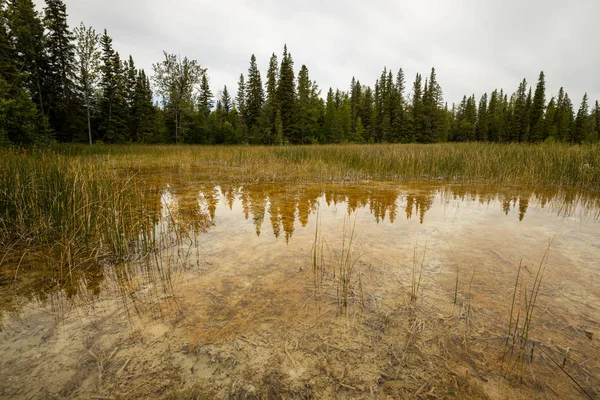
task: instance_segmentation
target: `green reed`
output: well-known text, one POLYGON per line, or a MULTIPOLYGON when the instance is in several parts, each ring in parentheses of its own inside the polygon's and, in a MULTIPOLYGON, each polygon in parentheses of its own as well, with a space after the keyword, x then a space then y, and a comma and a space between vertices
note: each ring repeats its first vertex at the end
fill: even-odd
POLYGON ((521 259, 517 272, 517 275, 513 291, 510 314, 505 345, 502 357, 503 369, 506 365, 506 372, 511 373, 516 367, 516 374, 522 381, 522 374, 525 361, 533 362, 535 347, 535 341, 530 339, 530 331, 537 300, 542 282, 545 272, 550 248, 554 238, 551 239, 538 266, 533 283, 532 287, 529 289, 529 281, 531 273, 523 264, 521 259))
POLYGON ((373 179, 398 180, 413 180, 432 179, 468 183, 486 183, 518 185, 532 187, 555 187, 600 190, 600 145, 535 144, 446 143, 425 145, 417 144, 338 145, 261 147, 239 146, 153 146, 131 145, 86 147, 82 146, 62 145, 52 148, 54 152, 82 159, 84 163, 93 158, 107 164, 130 169, 200 167, 212 179, 234 179, 252 181, 339 181, 373 179))
POLYGON ((93 158, 83 162, 78 158, 63 156, 50 151, 34 150, 1 150, 0 189, 0 241, 6 251, 42 251, 52 259, 60 261, 60 266, 73 267, 83 261, 106 257, 124 259, 139 249, 139 235, 143 236, 146 247, 150 247, 149 232, 156 206, 146 202, 147 195, 137 186, 135 175, 130 173, 120 174, 101 161, 93 158))

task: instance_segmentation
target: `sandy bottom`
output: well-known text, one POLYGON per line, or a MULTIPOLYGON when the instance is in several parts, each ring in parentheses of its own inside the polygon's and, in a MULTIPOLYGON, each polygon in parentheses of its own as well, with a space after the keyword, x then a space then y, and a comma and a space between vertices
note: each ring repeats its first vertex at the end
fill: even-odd
POLYGON ((182 218, 189 218, 189 203, 197 204, 196 217, 212 221, 209 229, 177 247, 166 249, 150 261, 105 267, 101 279, 83 278, 77 289, 27 297, 12 289, 12 277, 0 279, 0 293, 8 305, 0 316, 0 398, 67 398, 334 399, 460 398, 473 399, 529 399, 600 398, 600 224, 593 211, 572 204, 568 212, 533 195, 503 201, 500 196, 452 195, 435 188, 399 188, 387 183, 342 188, 237 188, 233 193, 222 188, 166 190, 162 200, 182 218), (529 309, 539 265, 550 248, 533 310, 529 309), (353 269, 346 280, 339 279, 351 236, 350 264, 353 269), (511 340, 523 326, 526 315, 531 315, 527 340, 511 340), (318 261, 314 269, 314 247, 317 225, 318 261), (515 296, 515 283, 521 260, 520 280, 515 296))

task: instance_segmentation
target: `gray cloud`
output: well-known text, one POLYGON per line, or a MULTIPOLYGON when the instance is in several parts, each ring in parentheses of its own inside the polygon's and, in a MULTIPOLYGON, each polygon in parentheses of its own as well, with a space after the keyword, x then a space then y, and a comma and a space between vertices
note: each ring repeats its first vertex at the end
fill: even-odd
MULTIPOLYGON (((464 94, 479 96, 498 87, 512 93, 524 77, 534 87, 540 70, 546 73, 548 99, 563 85, 576 105, 586 91, 592 101, 600 98, 600 82, 597 77, 600 55, 596 41, 600 2, 596 0, 508 0, 502 1, 470 0, 404 0, 348 1, 314 0, 299 1, 255 0, 246 1, 132 0, 66 0, 71 28, 83 21, 100 31, 106 27, 122 57, 132 54, 138 66, 150 71, 153 63, 161 60, 163 50, 196 59, 208 69, 212 90, 217 94, 226 83, 233 94, 237 90, 238 74, 247 72, 250 56, 255 53, 261 72, 265 73, 271 53, 281 56, 283 44, 287 43, 297 70, 305 63, 325 94, 329 86, 346 90, 353 75, 364 84, 373 85, 385 65, 395 71, 402 66, 406 74, 409 89, 417 72, 427 75, 434 65, 447 102, 459 102, 464 94)), ((43 7, 43 0, 35 0, 39 7, 43 7)))

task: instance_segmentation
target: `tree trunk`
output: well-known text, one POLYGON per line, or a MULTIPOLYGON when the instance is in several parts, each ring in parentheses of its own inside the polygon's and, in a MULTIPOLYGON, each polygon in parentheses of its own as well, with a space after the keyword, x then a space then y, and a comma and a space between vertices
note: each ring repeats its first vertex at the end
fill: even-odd
POLYGON ((92 145, 92 138, 91 123, 90 106, 89 102, 89 98, 88 97, 87 104, 87 114, 88 130, 89 144, 92 145))

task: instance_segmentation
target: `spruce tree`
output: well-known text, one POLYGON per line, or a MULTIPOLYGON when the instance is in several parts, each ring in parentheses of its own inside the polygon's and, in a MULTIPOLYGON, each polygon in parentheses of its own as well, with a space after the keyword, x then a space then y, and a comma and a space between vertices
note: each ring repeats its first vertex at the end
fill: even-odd
POLYGON ((134 100, 132 108, 132 114, 134 130, 133 135, 139 143, 156 143, 160 140, 159 133, 157 129, 157 111, 152 102, 153 94, 148 77, 142 68, 137 75, 136 80, 134 100))
POLYGON ((17 62, 18 58, 15 46, 9 35, 6 10, 0 1, 0 146, 10 143, 28 144, 35 143, 39 140, 39 127, 43 117, 32 100, 29 93, 24 87, 29 76, 21 69, 17 62))
POLYGON ((297 114, 294 134, 292 138, 295 143, 309 143, 315 141, 318 136, 319 127, 318 122, 319 113, 317 100, 318 94, 314 91, 319 89, 310 81, 308 68, 302 64, 298 77, 297 100, 297 114))
POLYGON ((429 78, 426 84, 426 88, 423 95, 423 130, 420 142, 429 143, 437 142, 442 135, 444 124, 444 114, 442 109, 443 101, 443 97, 442 90, 437 80, 435 69, 433 67, 429 78))
POLYGON ((501 140, 502 134, 501 122, 502 116, 502 98, 498 91, 494 90, 490 97, 488 110, 487 114, 488 118, 488 124, 487 139, 491 142, 497 142, 501 140))
POLYGON ((221 100, 223 108, 224 111, 226 115, 229 115, 233 108, 232 100, 230 96, 226 85, 225 85, 222 93, 221 100))
POLYGON ((329 90, 327 94, 325 115, 324 118, 324 132, 325 140, 329 143, 334 143, 334 138, 333 127, 336 113, 336 109, 333 89, 329 87, 329 90))
POLYGON ((545 140, 548 134, 545 130, 544 117, 546 103, 545 94, 545 79, 544 72, 541 70, 532 103, 530 117, 530 131, 531 135, 530 140, 532 142, 539 142, 545 140))
POLYGON ((246 86, 244 77, 241 73, 238 82, 238 88, 236 100, 236 104, 238 115, 238 131, 236 135, 240 143, 244 143, 245 144, 249 143, 248 132, 248 126, 246 122, 247 118, 246 107, 246 86))
POLYGON ((555 116, 557 131, 557 137, 559 140, 564 142, 571 141, 571 135, 574 118, 573 105, 568 95, 561 86, 558 94, 556 117, 555 116))
POLYGON ((410 141, 409 129, 408 124, 406 101, 404 95, 405 89, 405 79, 403 69, 400 68, 396 76, 395 90, 396 94, 396 98, 394 114, 394 121, 392 127, 394 141, 405 143, 410 141))
POLYGON ((213 98, 213 94, 210 88, 208 78, 206 72, 202 76, 200 86, 198 99, 198 103, 199 111, 203 113, 207 117, 209 116, 213 107, 214 103, 213 98))
POLYGON ((46 0, 44 23, 46 29, 45 46, 48 70, 46 81, 46 90, 48 101, 48 113, 50 126, 54 129, 56 138, 61 141, 73 140, 76 131, 78 127, 77 120, 78 103, 75 98, 74 89, 74 74, 75 60, 74 37, 68 28, 66 6, 62 0, 46 0))
POLYGON ((136 93, 137 77, 138 73, 133 59, 130 54, 128 61, 123 63, 123 70, 122 74, 123 82, 124 96, 127 107, 127 125, 129 130, 128 135, 131 141, 138 142, 136 123, 134 119, 135 109, 134 111, 136 93))
POLYGON ((531 142, 530 138, 531 132, 530 130, 531 126, 531 113, 533 101, 532 100, 532 91, 530 86, 528 93, 525 104, 525 109, 524 118, 522 122, 521 131, 521 135, 518 142, 531 142))
POLYGON ((260 119, 263 105, 265 100, 263 87, 260 72, 256 63, 256 58, 253 53, 251 57, 250 66, 248 72, 248 80, 246 88, 246 122, 250 131, 252 143, 261 143, 263 139, 262 131, 260 133, 260 119))
POLYGON ((279 80, 277 90, 277 101, 281 116, 283 127, 284 138, 291 141, 293 134, 293 128, 295 121, 295 107, 296 91, 292 56, 288 52, 286 44, 284 48, 283 56, 280 67, 279 80))
POLYGON ((575 123, 570 142, 572 143, 579 144, 583 142, 588 136, 591 132, 588 116, 589 109, 587 92, 585 93, 582 99, 582 101, 576 117, 575 119, 575 123))
POLYGON ((593 117, 594 129, 596 136, 596 140, 600 140, 600 105, 598 101, 599 100, 596 100, 595 105, 593 112, 593 117))
POLYGON ((362 89, 359 81, 357 81, 354 76, 351 81, 350 90, 350 100, 352 127, 353 132, 356 126, 357 118, 359 117, 362 98, 362 89))
POLYGON ((279 139, 275 138, 276 134, 276 130, 275 121, 278 108, 277 103, 277 94, 278 72, 279 67, 278 63, 277 56, 273 53, 270 59, 269 66, 267 73, 266 94, 265 105, 263 106, 262 127, 264 134, 263 140, 265 144, 278 144, 279 139))
POLYGON ((423 96, 422 79, 421 75, 417 73, 413 87, 413 93, 411 119, 411 125, 414 139, 418 142, 423 142, 423 131, 422 129, 424 114, 423 96))
POLYGON ((527 82, 524 78, 516 92, 511 99, 511 116, 508 141, 512 142, 516 142, 520 141, 524 138, 526 133, 523 126, 527 125, 528 126, 526 114, 527 114, 527 82))
POLYGON ((557 108, 555 100, 553 96, 548 103, 544 117, 543 121, 544 127, 544 132, 546 132, 546 138, 544 139, 550 138, 554 141, 557 140, 558 132, 556 120, 557 114, 557 108))
POLYGON ((488 116, 487 103, 487 93, 484 93, 481 98, 479 104, 477 119, 476 134, 476 141, 488 141, 489 120, 488 116))
POLYGON ((362 135, 364 141, 369 143, 371 138, 370 134, 372 122, 372 117, 374 106, 373 90, 367 86, 363 88, 363 94, 360 109, 359 116, 364 127, 364 132, 362 135))
POLYGON ((44 26, 31 0, 9 0, 6 10, 6 22, 10 36, 10 40, 14 46, 14 57, 18 70, 22 72, 26 78, 24 84, 44 119, 40 118, 40 123, 36 130, 43 136, 48 136, 47 124, 48 98, 47 100, 48 61, 45 49, 44 26))

